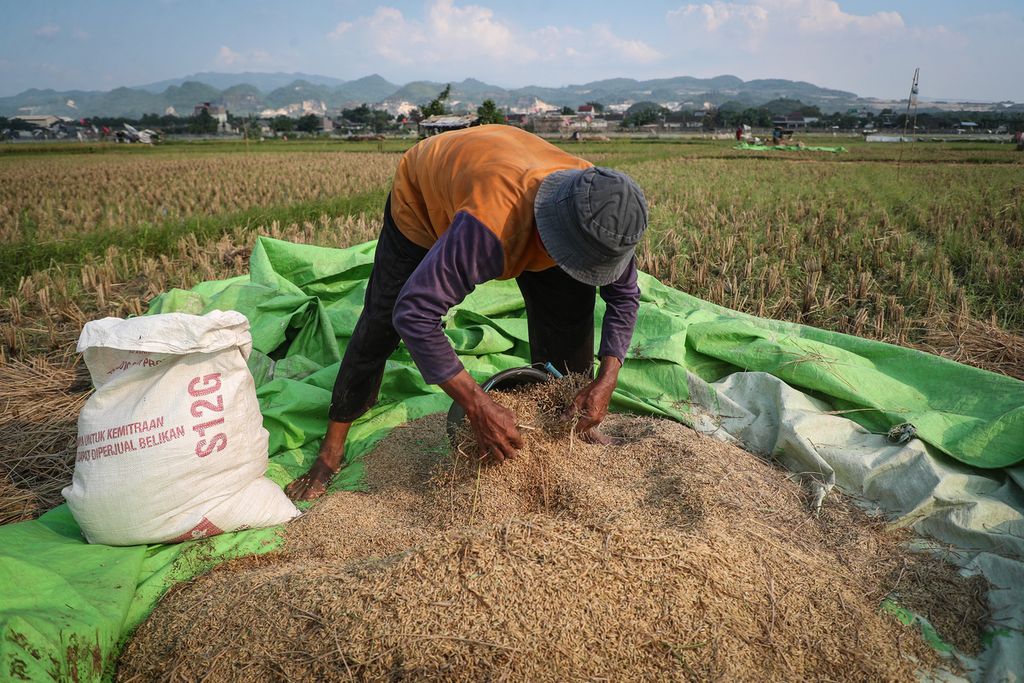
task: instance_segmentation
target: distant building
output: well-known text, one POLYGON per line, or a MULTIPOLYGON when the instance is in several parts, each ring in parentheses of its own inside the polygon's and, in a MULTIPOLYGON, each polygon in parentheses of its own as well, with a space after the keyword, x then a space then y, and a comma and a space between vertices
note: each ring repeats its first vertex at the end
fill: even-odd
POLYGON ((806 117, 802 114, 798 112, 794 112, 784 116, 773 118, 773 126, 788 130, 792 130, 805 129, 813 125, 819 121, 819 117, 806 117))
POLYGON ((594 114, 581 112, 573 117, 563 117, 562 128, 568 128, 574 131, 600 131, 607 130, 608 126, 608 121, 602 118, 595 118, 594 114))
POLYGON ((60 117, 52 115, 18 115, 13 118, 38 127, 41 128, 49 128, 65 120, 60 117))
POLYGON ((418 125, 419 134, 424 137, 428 137, 440 133, 453 130, 463 129, 479 125, 479 117, 476 115, 458 115, 444 114, 429 117, 420 121, 418 125))
POLYGON ((575 117, 573 116, 562 115, 559 110, 546 111, 548 112, 539 113, 531 117, 530 122, 535 133, 540 134, 565 133, 571 128, 571 123, 575 117))
POLYGON ((226 106, 218 104, 212 104, 209 102, 204 102, 195 106, 193 112, 193 116, 198 116, 205 110, 211 117, 218 122, 218 132, 227 132, 231 129, 228 124, 228 112, 226 106))
POLYGON ((328 110, 327 106, 323 101, 315 100, 303 100, 302 102, 292 103, 284 107, 273 109, 264 109, 257 114, 262 118, 272 118, 276 116, 288 116, 293 118, 297 118, 309 114, 326 115, 328 110))
POLYGON ((212 104, 209 102, 204 102, 194 107, 193 115, 198 116, 204 111, 210 114, 210 116, 222 123, 226 123, 227 119, 227 110, 224 105, 212 104))

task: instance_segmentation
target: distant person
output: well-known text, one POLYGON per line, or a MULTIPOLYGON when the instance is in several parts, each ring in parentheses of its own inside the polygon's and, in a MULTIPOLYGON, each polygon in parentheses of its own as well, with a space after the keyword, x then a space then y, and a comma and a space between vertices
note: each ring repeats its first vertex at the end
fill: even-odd
POLYGON ((735 136, 737 141, 739 142, 743 140, 744 134, 744 130, 742 124, 736 129, 735 136))
POLYGON ((1024 151, 1024 131, 1018 130, 1014 136, 1014 141, 1017 147, 1017 151, 1024 151))
POLYGON ((463 367, 444 332, 441 319, 480 284, 492 280, 515 279, 525 302, 531 358, 534 363, 550 362, 560 371, 593 374, 595 297, 598 290, 606 305, 602 326, 599 374, 576 395, 572 408, 579 417, 576 428, 583 438, 604 444, 609 440, 596 430, 604 417, 634 330, 640 299, 634 251, 647 226, 647 205, 641 189, 624 173, 594 166, 519 128, 488 125, 439 134, 418 143, 402 156, 385 209, 363 309, 346 349, 333 391, 327 432, 314 465, 286 489, 291 498, 307 500, 321 496, 344 463, 345 444, 351 424, 376 403, 387 359, 403 340, 426 383, 437 384, 465 410, 483 456, 499 462, 514 456, 522 444, 515 414, 493 402, 463 367))
POLYGON ((772 145, 781 145, 783 138, 783 131, 781 127, 777 126, 773 129, 772 138, 772 145))

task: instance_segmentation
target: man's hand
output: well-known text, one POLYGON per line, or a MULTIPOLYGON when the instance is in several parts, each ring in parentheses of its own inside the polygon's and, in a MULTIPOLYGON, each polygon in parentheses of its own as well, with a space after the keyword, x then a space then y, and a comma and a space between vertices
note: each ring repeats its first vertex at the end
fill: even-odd
POLYGON ((481 400, 466 412, 474 432, 479 449, 481 459, 490 457, 499 463, 516 456, 516 451, 524 445, 518 428, 515 414, 510 410, 497 404, 485 394, 481 400))
POLYGON ((597 430, 598 425, 605 419, 613 392, 616 386, 618 373, 621 363, 617 358, 610 356, 602 357, 600 370, 596 379, 579 391, 571 404, 564 413, 566 419, 579 418, 573 430, 583 438, 596 443, 607 444, 612 441, 597 430))
POLYGON ((481 459, 489 457, 499 463, 507 459, 514 458, 517 450, 524 445, 517 425, 516 416, 512 411, 497 404, 487 395, 464 369, 458 375, 440 385, 449 396, 463 408, 474 432, 481 459))

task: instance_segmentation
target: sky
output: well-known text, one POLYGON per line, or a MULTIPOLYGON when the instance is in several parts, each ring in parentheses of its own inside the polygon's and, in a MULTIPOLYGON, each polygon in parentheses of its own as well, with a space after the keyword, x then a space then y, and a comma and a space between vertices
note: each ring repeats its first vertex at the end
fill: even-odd
POLYGON ((851 91, 865 97, 906 98, 914 68, 921 67, 921 97, 983 101, 1024 100, 1024 0, 713 0, 709 2, 596 0, 569 2, 553 0, 428 0, 374 4, 351 0, 304 0, 295 4, 254 0, 77 0, 36 0, 7 5, 0 27, 0 97, 31 88, 101 90, 145 84, 200 72, 304 72, 349 80, 376 73, 399 85, 413 80, 458 81, 470 77, 503 87, 560 86, 619 76, 640 79, 731 74, 744 79, 783 78, 851 91))

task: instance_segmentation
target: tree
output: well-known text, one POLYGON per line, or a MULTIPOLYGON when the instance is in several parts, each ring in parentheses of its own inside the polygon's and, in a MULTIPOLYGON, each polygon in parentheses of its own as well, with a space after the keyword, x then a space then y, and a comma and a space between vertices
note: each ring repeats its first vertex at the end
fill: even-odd
POLYGON ((661 121, 664 117, 670 113, 668 109, 662 107, 655 102, 643 101, 630 106, 627 110, 622 123, 622 128, 637 127, 661 121))
POLYGON ((205 109, 201 109, 198 114, 189 118, 189 131, 194 134, 216 134, 218 130, 218 121, 205 109))
POLYGON ((320 130, 321 126, 321 117, 313 113, 309 113, 301 117, 295 124, 295 130, 308 133, 314 133, 320 130))
POLYGON ((769 111, 774 116, 784 116, 794 112, 800 111, 805 105, 799 100, 784 98, 779 98, 765 103, 760 107, 769 111))
POLYGON ((773 118, 770 112, 763 108, 748 108, 738 112, 730 112, 720 109, 718 110, 722 113, 723 125, 730 127, 737 126, 745 124, 754 127, 771 127, 773 123, 773 118))
POLYGON ((25 131, 30 131, 36 128, 34 125, 18 118, 14 118, 8 119, 0 116, 0 129, 8 129, 14 131, 20 130, 25 131))
POLYGON ((821 124, 826 127, 837 127, 841 129, 845 129, 852 130, 857 128, 860 122, 857 116, 848 113, 835 112, 822 117, 821 124))
POLYGON ((262 130, 258 120, 255 114, 251 114, 245 118, 243 122, 238 126, 242 131, 245 138, 258 140, 262 138, 262 130))
POLYGON ((492 99, 486 99, 477 110, 480 124, 504 124, 506 121, 505 115, 497 107, 495 103, 492 99))
POLYGON ((247 117, 240 116, 227 112, 227 123, 232 129, 242 130, 246 124, 247 120, 247 117))
POLYGON ((706 111, 702 120, 702 125, 705 130, 712 130, 724 126, 724 119, 721 111, 715 108, 713 108, 706 111))
POLYGON ((444 102, 450 97, 451 85, 447 84, 444 90, 439 93, 428 105, 421 105, 420 110, 423 118, 440 115, 447 113, 444 102))
POLYGON ((291 132, 294 128, 294 123, 293 119, 285 115, 278 115, 272 119, 270 125, 272 130, 276 132, 291 132))
POLYGON ((563 106, 561 110, 561 114, 564 115, 573 115, 576 113, 575 111, 572 107, 568 106, 563 106))
POLYGON ((341 113, 343 118, 351 123, 358 124, 364 127, 369 128, 378 133, 385 129, 394 118, 390 114, 383 110, 372 109, 368 104, 364 103, 353 109, 343 109, 341 113))

